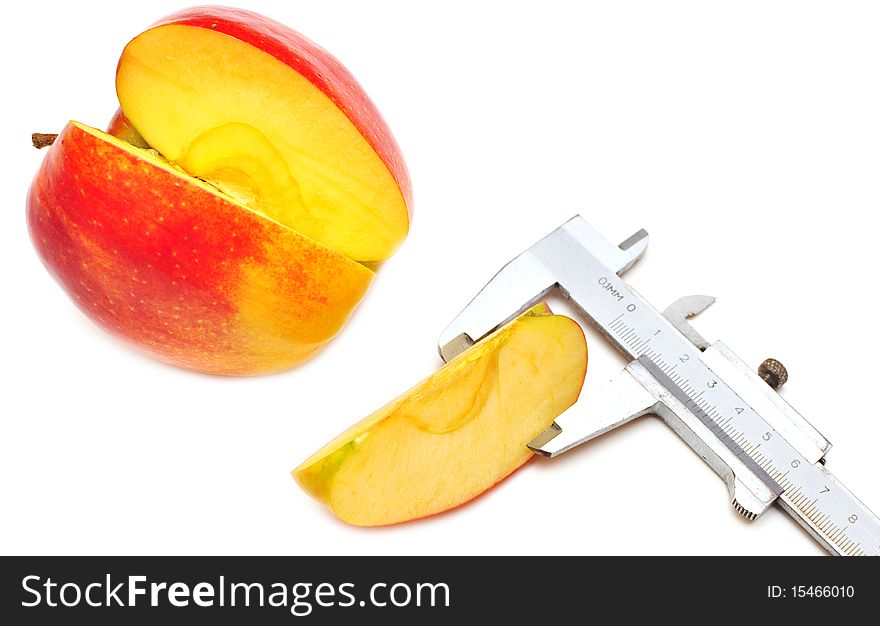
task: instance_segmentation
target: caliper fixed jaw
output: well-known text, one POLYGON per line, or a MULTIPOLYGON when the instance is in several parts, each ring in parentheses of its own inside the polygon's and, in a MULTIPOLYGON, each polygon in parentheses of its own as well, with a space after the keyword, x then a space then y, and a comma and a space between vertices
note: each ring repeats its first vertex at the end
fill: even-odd
POLYGON ((617 246, 610 243, 589 225, 580 215, 576 215, 504 266, 471 301, 442 333, 439 342, 439 352, 445 363, 468 349, 485 336, 545 298, 551 290, 558 289, 566 298, 570 295, 566 278, 577 268, 578 258, 588 250, 592 261, 597 261, 611 273, 622 274, 642 256, 648 245, 648 233, 641 229, 617 246))

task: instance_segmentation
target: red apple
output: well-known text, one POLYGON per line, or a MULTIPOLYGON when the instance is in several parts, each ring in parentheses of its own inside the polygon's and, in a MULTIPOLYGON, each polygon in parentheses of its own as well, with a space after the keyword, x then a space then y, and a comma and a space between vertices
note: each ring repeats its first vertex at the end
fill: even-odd
POLYGON ((70 123, 49 150, 29 193, 28 218, 33 240, 44 263, 85 313, 99 324, 164 361, 201 371, 225 374, 253 374, 290 367, 309 357, 339 331, 373 279, 373 269, 387 259, 405 238, 411 214, 411 186, 399 148, 374 105, 353 78, 334 57, 298 33, 257 14, 234 9, 201 6, 167 17, 128 43, 116 69, 120 109, 106 134, 78 123, 70 123))

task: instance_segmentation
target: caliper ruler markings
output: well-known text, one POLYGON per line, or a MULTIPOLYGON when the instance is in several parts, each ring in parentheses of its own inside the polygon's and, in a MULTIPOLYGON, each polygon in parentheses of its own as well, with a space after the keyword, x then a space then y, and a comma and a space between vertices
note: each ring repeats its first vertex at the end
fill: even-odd
MULTIPOLYGON (((760 470, 765 483, 769 483, 788 506, 790 513, 798 516, 800 521, 819 531, 822 536, 821 540, 833 543, 831 547, 835 552, 852 556, 863 556, 867 554, 859 540, 850 537, 849 529, 833 523, 830 513, 824 512, 819 500, 821 495, 830 493, 830 483, 822 486, 818 494, 811 498, 804 492, 805 486, 794 483, 788 475, 802 467, 805 472, 825 470, 820 464, 818 470, 789 445, 781 445, 769 457, 761 453, 760 448, 771 441, 784 442, 771 426, 762 433, 758 441, 751 440, 748 434, 750 424, 744 424, 742 430, 736 428, 751 417, 760 419, 748 405, 740 399, 707 367, 703 381, 693 380, 683 373, 692 355, 685 352, 673 357, 674 363, 667 362, 661 352, 648 348, 653 337, 643 337, 636 328, 628 324, 622 312, 606 329, 633 359, 645 357, 660 371, 652 373, 700 418, 728 448, 751 459, 760 470), (729 391, 729 398, 740 400, 726 403, 734 409, 726 415, 707 399, 707 392, 714 398, 729 391), (788 468, 776 467, 783 464, 773 461, 780 458, 790 459, 788 468)), ((737 511, 749 520, 753 520, 761 513, 753 513, 734 502, 737 511)), ((859 507, 853 507, 855 522, 859 507)), ((658 336, 663 330, 658 328, 653 336, 658 336)))
POLYGON ((631 361, 623 371, 603 386, 589 390, 584 399, 559 416, 551 427, 528 444, 537 453, 551 458, 648 412, 659 416, 726 481, 736 511, 751 521, 776 502, 833 555, 880 555, 880 520, 824 468, 824 457, 832 445, 775 391, 788 377, 780 362, 768 358, 756 374, 720 341, 710 345, 687 321, 715 301, 707 296, 684 297, 661 314, 618 277, 639 258, 647 245, 647 234, 642 230, 618 246, 611 245, 578 215, 505 266, 446 329, 440 339, 440 354, 448 360, 556 288, 631 361))

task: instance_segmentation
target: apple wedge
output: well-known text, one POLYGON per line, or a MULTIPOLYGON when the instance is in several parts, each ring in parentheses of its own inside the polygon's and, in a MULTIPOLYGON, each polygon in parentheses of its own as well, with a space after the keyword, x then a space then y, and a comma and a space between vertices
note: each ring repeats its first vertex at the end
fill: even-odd
POLYGON ((587 347, 581 327, 570 318, 550 314, 548 307, 541 305, 492 334, 387 405, 337 437, 291 473, 304 490, 350 524, 365 526, 387 525, 435 514, 468 502, 506 477, 532 457, 525 444, 550 425, 554 419, 578 399, 587 367, 587 347))

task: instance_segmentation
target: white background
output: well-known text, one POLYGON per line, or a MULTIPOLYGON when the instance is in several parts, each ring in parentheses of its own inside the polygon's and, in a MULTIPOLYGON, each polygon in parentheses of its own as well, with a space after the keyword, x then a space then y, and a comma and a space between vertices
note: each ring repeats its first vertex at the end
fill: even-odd
MULTIPOLYGON (((2 19, 3 82, 2 173, 6 202, 0 214, 0 329, 0 553, 269 554, 819 554, 819 548, 776 508, 753 524, 734 514, 722 481, 656 418, 644 419, 554 462, 536 461, 484 497, 450 514, 386 529, 349 528, 298 489, 288 472, 326 441, 439 366, 435 345, 439 332, 503 263, 578 211, 614 242, 644 226, 651 234, 650 250, 626 280, 659 308, 688 293, 714 294, 719 300, 696 324, 710 340, 721 338, 751 364, 772 355, 786 362, 792 377, 783 394, 835 444, 827 466, 876 511, 880 508, 880 423, 874 403, 877 350, 876 237, 880 199, 880 14, 875 3, 828 2, 570 2, 239 2, 285 23, 321 44, 347 64, 380 108, 404 149, 416 191, 415 221, 405 245, 385 268, 347 328, 319 357, 294 371, 260 378, 230 379, 191 374, 154 362, 102 332, 79 313, 42 267, 30 245, 25 224, 25 194, 42 155, 29 146, 31 131, 58 131, 69 118, 103 127, 115 109, 114 64, 126 41, 181 2, 18 2, 2 19)), ((625 363, 590 330, 591 361, 582 400, 625 363)))

